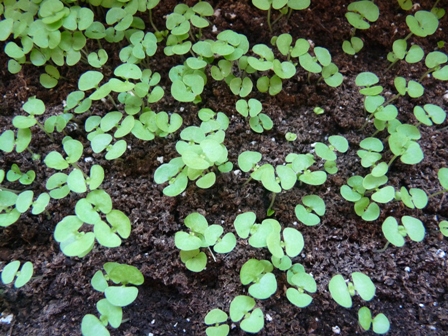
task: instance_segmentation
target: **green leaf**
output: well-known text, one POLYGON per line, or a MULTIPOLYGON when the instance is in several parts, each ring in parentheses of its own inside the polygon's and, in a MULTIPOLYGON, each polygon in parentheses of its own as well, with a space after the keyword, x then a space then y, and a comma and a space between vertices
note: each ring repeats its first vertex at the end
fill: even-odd
POLYGON ((124 287, 126 286, 109 286, 104 291, 106 298, 111 304, 115 306, 122 307, 126 306, 132 303, 136 299, 138 294, 138 289, 133 286, 124 287))
POLYGON ((399 229, 397 221, 394 217, 388 216, 382 225, 382 230, 384 235, 389 242, 398 247, 400 247, 404 245, 405 241, 403 236, 399 229))
POLYGON ((403 224, 403 226, 406 228, 406 232, 410 238, 414 241, 419 242, 423 240, 425 235, 425 229, 422 222, 418 219, 410 216, 403 216, 401 220, 403 224))
POLYGON ((95 316, 91 314, 87 314, 83 317, 81 325, 81 331, 83 336, 110 336, 109 332, 100 320, 95 316))
POLYGON ((333 276, 329 283, 329 287, 330 293, 333 299, 340 305, 346 308, 351 308, 352 306, 352 300, 346 283, 342 275, 338 274, 334 276, 333 276))
POLYGON ((197 250, 187 251, 180 251, 180 253, 181 261, 184 262, 187 268, 188 269, 193 272, 200 272, 204 269, 205 269, 207 262, 207 257, 205 253, 200 251, 198 248, 197 250))
POLYGON ((360 272, 354 272, 351 274, 353 281, 356 290, 363 300, 368 301, 369 301, 374 297, 376 289, 375 286, 371 280, 368 276, 360 272))

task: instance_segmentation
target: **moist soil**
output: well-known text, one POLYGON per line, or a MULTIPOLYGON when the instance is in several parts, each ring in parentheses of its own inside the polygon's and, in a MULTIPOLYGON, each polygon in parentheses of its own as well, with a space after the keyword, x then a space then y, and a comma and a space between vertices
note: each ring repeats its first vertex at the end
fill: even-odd
MULTIPOLYGON (((337 156, 339 171, 322 186, 299 186, 279 194, 274 202, 275 217, 283 226, 294 226, 302 232, 305 240, 304 250, 294 261, 302 264, 317 282, 318 288, 309 307, 300 309, 289 303, 284 294, 288 286, 284 272, 276 271, 278 290, 271 298, 256 301, 265 313, 265 326, 259 335, 350 335, 363 333, 357 322, 357 310, 366 304, 375 314, 384 313, 391 322, 390 335, 448 335, 448 294, 447 241, 438 230, 438 221, 448 218, 448 199, 444 194, 431 198, 424 210, 410 210, 397 201, 381 206, 381 214, 377 221, 365 222, 354 213, 353 205, 340 196, 339 189, 351 175, 367 175, 356 153, 360 141, 376 132, 372 124, 364 126, 366 115, 363 109, 363 99, 354 83, 357 73, 371 71, 378 75, 387 99, 394 94, 393 78, 418 79, 427 70, 422 62, 410 65, 400 61, 386 73, 388 63, 386 56, 394 41, 408 34, 404 13, 395 1, 377 1, 381 17, 368 30, 355 32, 366 44, 357 56, 348 56, 341 51, 342 40, 350 38, 350 26, 344 16, 349 0, 313 1, 309 9, 293 13, 289 21, 280 18, 272 35, 267 28, 266 13, 255 8, 250 1, 226 1, 211 2, 216 11, 210 21, 218 30, 204 29, 205 38, 214 38, 219 31, 232 29, 247 36, 251 44, 262 43, 269 45, 271 36, 288 32, 296 39, 302 37, 328 49, 345 78, 341 87, 331 88, 303 71, 284 83, 284 91, 273 97, 254 91, 251 97, 262 100, 264 110, 276 124, 271 131, 256 135, 234 108, 237 99, 224 82, 208 81, 199 105, 175 102, 168 94, 152 108, 156 111, 179 112, 184 119, 184 127, 200 124, 196 113, 201 106, 224 112, 231 119, 224 143, 236 170, 238 154, 247 149, 261 152, 266 163, 283 164, 288 153, 308 153, 316 141, 324 142, 328 136, 338 134, 348 138, 350 150, 337 156), (354 271, 365 272, 377 286, 373 301, 364 302, 357 296, 351 309, 342 308, 333 301, 328 291, 328 281, 338 272, 346 278, 354 271), (380 226, 388 215, 398 218, 410 214, 420 219, 426 227, 426 238, 420 243, 408 241, 402 249, 390 246, 383 252, 377 253, 386 243, 380 226), (325 200, 327 211, 317 227, 305 227, 295 218, 294 207, 307 194, 316 194, 325 200), (285 140, 285 132, 295 132, 299 138, 292 143, 285 140), (326 112, 317 116, 312 109, 321 106, 326 112)), ((199 273, 192 273, 185 268, 174 245, 174 233, 184 228, 183 219, 192 212, 200 212, 211 223, 223 224, 225 231, 234 232, 233 221, 240 212, 255 211, 259 222, 265 218, 271 195, 256 181, 248 181, 248 174, 234 172, 220 175, 212 188, 201 191, 192 182, 181 196, 172 198, 162 195, 163 186, 154 182, 153 175, 158 166, 176 156, 175 145, 179 132, 172 136, 144 142, 130 136, 126 138, 130 149, 119 160, 106 161, 103 155, 91 153, 82 127, 86 116, 78 115, 77 123, 71 123, 66 134, 85 143, 84 157, 106 168, 106 177, 102 187, 112 196, 114 207, 126 213, 131 218, 132 234, 119 248, 109 249, 97 246, 84 258, 69 258, 63 255, 53 236, 54 227, 64 216, 73 214, 77 196, 52 201, 48 208, 49 215, 22 215, 16 223, 0 230, 0 261, 16 260, 33 262, 35 278, 20 290, 4 285, 0 303, 0 313, 13 315, 13 322, 0 324, 0 335, 80 335, 81 318, 87 313, 96 314, 95 303, 103 297, 90 286, 90 279, 106 262, 113 261, 135 265, 143 273, 145 280, 134 303, 123 309, 125 322, 111 335, 205 335, 204 317, 213 307, 228 311, 230 302, 235 296, 248 293, 239 280, 239 269, 248 258, 271 259, 268 250, 251 248, 246 241, 239 239, 236 248, 228 255, 208 255, 207 269, 199 273)), ((0 71, 0 131, 11 128, 11 121, 28 97, 36 96, 45 102, 48 115, 62 112, 62 103, 68 93, 76 89, 77 80, 87 65, 61 68, 63 78, 56 89, 44 90, 37 81, 42 70, 27 66, 17 75, 10 75, 5 66, 0 71)), ((423 188, 429 195, 441 189, 437 179, 437 170, 447 165, 448 123, 420 129, 422 136, 419 142, 426 158, 418 165, 406 165, 396 159, 388 174, 390 186, 423 188)), ((417 124, 412 112, 415 105, 436 104, 448 110, 447 82, 424 78, 425 93, 419 100, 401 96, 396 102, 401 122, 417 124)), ((32 186, 36 193, 45 192, 45 181, 54 171, 31 159, 31 154, 4 153, 0 157, 0 167, 6 170, 16 161, 23 170, 34 169, 38 177, 32 186)), ((445 14, 436 33, 428 38, 411 37, 409 41, 420 44, 427 53, 434 50, 438 41, 447 41, 448 19, 445 14)), ((51 150, 58 150, 62 135, 57 135, 54 143, 36 128, 29 149, 44 156, 51 150)), ((165 78, 169 68, 184 61, 177 58, 166 58, 161 47, 149 64, 165 78)), ((165 26, 164 16, 172 11, 177 2, 169 0, 158 6, 153 12, 155 24, 160 28, 165 26)), ((110 67, 119 62, 117 55, 122 45, 111 45, 108 50, 110 67)), ((93 105, 92 113, 103 115, 114 108, 106 103, 93 105)), ((420 1, 411 11, 431 8, 432 1, 420 1)), ((230 335, 244 335, 238 326, 232 325, 230 335)), ((93 162, 83 160, 81 166, 87 170, 93 162)), ((169 93, 170 81, 162 79, 162 83, 169 93)), ((438 7, 448 8, 448 1, 439 1, 438 7)), ((1 53, 1 64, 7 64, 7 56, 1 53)), ((385 161, 391 158, 391 151, 384 151, 385 161)), ((382 132, 378 136, 385 141, 387 135, 382 132)))

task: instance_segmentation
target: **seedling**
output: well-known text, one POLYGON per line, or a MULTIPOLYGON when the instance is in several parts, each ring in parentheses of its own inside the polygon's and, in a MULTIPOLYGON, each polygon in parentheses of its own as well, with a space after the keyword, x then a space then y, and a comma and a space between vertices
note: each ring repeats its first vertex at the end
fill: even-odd
POLYGON ((285 135, 285 139, 290 142, 292 142, 296 140, 297 140, 297 135, 296 133, 288 132, 285 135))
POLYGON ((19 288, 23 286, 28 283, 31 278, 33 274, 33 264, 29 261, 24 263, 21 268, 20 267, 20 261, 16 260, 8 263, 3 269, 1 273, 1 278, 2 282, 6 285, 14 282, 14 287, 19 288), (20 268, 20 272, 19 269, 20 268))
POLYGON ((235 297, 232 301, 230 305, 230 317, 233 322, 240 322, 241 329, 247 332, 252 333, 256 333, 260 331, 264 326, 264 314, 260 308, 255 308, 256 303, 254 299, 248 296, 240 295, 235 297))
POLYGON ((301 198, 304 205, 298 204, 295 208, 295 214, 297 218, 304 224, 308 226, 312 226, 316 225, 320 223, 320 216, 324 215, 326 210, 324 201, 320 197, 316 195, 308 195, 301 198))
POLYGON ((382 313, 378 314, 373 319, 370 309, 366 307, 361 307, 358 312, 358 321, 362 328, 366 331, 370 330, 371 326, 374 332, 378 334, 384 334, 388 332, 390 327, 390 323, 387 317, 382 313))
POLYGON ((299 154, 291 153, 286 156, 285 160, 287 163, 287 167, 291 167, 296 175, 298 180, 304 183, 311 185, 321 185, 325 182, 327 178, 327 174, 323 171, 312 171, 309 169, 315 162, 314 158, 312 154, 299 154))
POLYGON ((347 54, 350 55, 354 55, 360 51, 363 47, 364 46, 364 42, 359 38, 355 36, 351 37, 350 41, 346 40, 343 42, 342 47, 343 51, 347 54))
POLYGON ((424 56, 424 51, 419 45, 415 44, 411 45, 409 49, 407 43, 406 39, 398 39, 394 41, 392 47, 392 51, 388 53, 387 58, 391 63, 387 69, 388 70, 396 63, 400 60, 404 59, 407 63, 411 64, 416 63, 422 60, 424 56))
POLYGON ((370 28, 370 23, 378 20, 379 14, 379 10, 376 4, 371 1, 355 1, 350 4, 347 8, 348 11, 345 15, 348 21, 354 28, 359 29, 366 29, 370 28))
POLYGON ((378 95, 383 91, 383 87, 379 85, 374 85, 379 82, 379 78, 374 73, 368 72, 363 72, 359 74, 358 74, 355 80, 355 84, 360 87, 366 87, 364 88, 359 90, 360 93, 367 96, 374 96, 378 95))
POLYGON ((408 80, 410 81, 406 83, 406 79, 403 77, 396 77, 394 80, 394 84, 399 94, 399 95, 403 96, 407 93, 411 98, 418 98, 422 96, 424 92, 424 87, 419 83, 413 80, 408 80))
POLYGON ((240 280, 243 285, 247 285, 251 284, 248 290, 249 294, 253 297, 259 299, 267 299, 276 292, 277 288, 277 282, 275 276, 272 272, 273 268, 272 264, 266 260, 250 259, 244 263, 240 271, 240 280))
POLYGON ((272 96, 273 96, 281 92, 282 88, 282 81, 280 77, 276 75, 271 76, 273 77, 263 76, 259 77, 256 84, 258 90, 263 93, 267 92, 272 96))
POLYGON ((442 65, 448 62, 448 56, 440 51, 433 51, 428 54, 425 59, 425 65, 428 67, 428 71, 424 73, 420 79, 420 81, 424 79, 428 74, 432 73, 433 77, 440 80, 448 80, 448 65, 444 65, 442 68, 442 65))
POLYGON ((388 142, 390 149, 394 155, 388 164, 390 166, 394 160, 399 156, 402 163, 409 164, 416 164, 422 161, 424 157, 424 154, 416 140, 420 139, 421 136, 419 130, 415 126, 407 124, 404 124, 397 126, 395 130, 389 135, 388 142))
POLYGON ((198 213, 191 213, 184 220, 185 225, 190 229, 189 233, 182 231, 175 232, 175 244, 177 248, 181 250, 180 255, 181 259, 185 264, 188 269, 194 272, 201 272, 206 266, 207 258, 204 252, 200 252, 199 248, 214 246, 214 251, 218 253, 229 253, 236 245, 236 239, 233 233, 228 233, 222 237, 223 230, 222 226, 215 224, 209 226, 205 217, 198 213))
POLYGON ((246 212, 241 214, 240 214, 235 218, 234 225, 235 229, 237 233, 240 238, 245 239, 249 238, 248 242, 252 247, 259 248, 268 247, 267 240, 269 236, 272 232, 281 232, 281 227, 279 222, 273 219, 267 219, 263 220, 261 224, 255 223, 256 219, 255 213, 251 212, 246 212))
POLYGON ((17 129, 17 135, 11 130, 7 130, 3 132, 0 136, 0 150, 1 150, 7 153, 11 152, 15 149, 17 153, 21 153, 28 148, 32 138, 31 131, 28 127, 23 129, 17 129))
POLYGON ((439 24, 438 19, 436 15, 432 13, 427 11, 423 10, 416 12, 414 16, 409 14, 406 18, 406 22, 412 34, 416 35, 420 37, 426 37, 435 33, 439 24))
POLYGON ((144 281, 142 273, 134 266, 112 262, 109 262, 103 265, 106 275, 101 271, 97 271, 91 280, 91 284, 94 289, 105 294, 106 298, 99 301, 96 306, 100 316, 99 320, 96 316, 89 314, 85 315, 82 320, 81 329, 83 336, 109 335, 109 331, 105 328, 109 323, 112 328, 118 328, 122 322, 122 307, 129 305, 135 300, 138 294, 138 290, 136 286, 141 285, 144 281), (122 284, 119 286, 109 286, 108 281, 112 281, 115 284, 122 284))
POLYGON ((432 104, 425 104, 423 107, 419 106, 415 106, 413 111, 415 116, 419 123, 423 124, 427 126, 431 126, 436 123, 437 125, 441 124, 445 121, 446 117, 446 112, 440 107, 436 105, 432 104))
POLYGON ((389 242, 398 247, 403 246, 405 242, 404 237, 409 236, 410 239, 414 241, 419 242, 423 240, 425 235, 425 229, 422 222, 418 219, 410 216, 403 216, 401 219, 403 225, 398 225, 397 221, 394 217, 388 216, 385 220, 382 225, 382 230, 384 235, 389 242))
POLYGON ((295 264, 287 271, 287 280, 289 284, 294 287, 288 288, 286 292, 286 296, 291 303, 300 308, 307 307, 312 301, 312 297, 307 293, 315 293, 317 290, 317 286, 315 281, 313 277, 309 274, 305 272, 305 270, 301 264, 295 264))
POLYGON ((448 168, 444 167, 443 167, 439 169, 438 174, 438 179, 443 189, 430 195, 429 197, 433 197, 443 193, 448 192, 448 168))
POLYGON ((249 117, 249 124, 251 128, 254 132, 261 133, 265 130, 269 130, 273 128, 273 123, 269 116, 263 113, 260 113, 262 109, 262 105, 260 101, 252 98, 247 101, 243 99, 238 100, 236 103, 236 109, 241 115, 245 117, 249 117))
POLYGON ((229 324, 222 324, 228 320, 228 315, 220 309, 216 308, 208 312, 204 319, 205 324, 211 326, 206 328, 206 332, 207 336, 227 336, 230 330, 229 324))
POLYGON ((337 151, 343 153, 345 153, 348 149, 348 141, 344 137, 336 135, 331 135, 328 139, 331 145, 329 146, 323 143, 319 142, 314 143, 314 149, 317 156, 326 161, 324 165, 325 170, 330 174, 334 174, 337 172, 336 161, 337 157, 335 152, 337 151))
POLYGON ((423 209, 427 205, 428 201, 428 197, 425 191, 421 189, 415 188, 410 188, 409 191, 404 187, 401 187, 401 189, 395 193, 395 199, 400 201, 404 204, 409 208, 413 209, 415 208, 419 209, 423 209))
POLYGON ((275 37, 275 36, 271 39, 271 43, 276 45, 279 51, 282 55, 286 56, 288 60, 292 57, 296 58, 308 52, 310 45, 308 41, 302 38, 297 39, 293 47, 292 44, 292 35, 285 33, 275 37))
POLYGON ((320 115, 326 112, 325 111, 323 108, 319 107, 315 107, 313 110, 313 111, 316 115, 320 115))
POLYGON ((346 308, 352 308, 352 298, 357 292, 361 297, 364 301, 370 301, 374 297, 376 289, 374 284, 368 276, 360 272, 354 272, 350 274, 354 282, 346 282, 341 274, 334 275, 329 283, 329 287, 330 293, 333 299, 340 305, 346 308))
POLYGON ((281 260, 286 255, 291 258, 294 258, 302 252, 304 245, 304 240, 302 234, 296 229, 286 227, 283 231, 283 242, 281 239, 280 234, 280 230, 272 230, 270 234, 267 236, 266 241, 268 249, 272 255, 277 260, 281 260))

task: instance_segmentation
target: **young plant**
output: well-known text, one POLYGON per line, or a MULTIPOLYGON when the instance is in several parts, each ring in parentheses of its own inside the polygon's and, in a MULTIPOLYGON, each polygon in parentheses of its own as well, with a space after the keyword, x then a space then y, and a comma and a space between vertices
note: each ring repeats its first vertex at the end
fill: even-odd
POLYGON ((343 136, 333 135, 328 138, 330 144, 329 146, 323 143, 319 142, 314 143, 314 149, 317 156, 326 161, 324 167, 327 173, 331 174, 335 174, 337 171, 336 161, 337 157, 335 152, 337 151, 343 153, 345 153, 348 149, 348 142, 343 136))
POLYGON ((295 214, 298 220, 299 220, 304 224, 308 226, 312 226, 316 225, 320 223, 320 216, 324 216, 326 208, 324 202, 318 195, 308 195, 301 198, 304 205, 298 204, 295 208, 295 214))
POLYGON ((307 293, 314 293, 317 291, 317 287, 316 283, 314 279, 310 274, 306 273, 304 267, 300 264, 294 264, 287 272, 287 280, 289 284, 294 287, 288 288, 286 292, 286 296, 291 303, 300 308, 307 307, 312 301, 312 297, 307 293))
POLYGON ((257 299, 267 299, 276 292, 277 288, 277 282, 275 276, 272 272, 273 268, 272 264, 266 260, 250 259, 244 263, 240 271, 240 280, 243 285, 250 285, 248 291, 251 296, 257 299))
POLYGON ((217 167, 220 172, 229 172, 233 166, 227 159, 228 152, 223 143, 225 136, 224 130, 228 127, 228 118, 223 114, 218 114, 211 116, 202 122, 200 127, 192 126, 185 128, 180 135, 183 141, 179 141, 176 145, 176 150, 181 156, 173 159, 168 163, 162 165, 155 170, 154 179, 158 184, 169 182, 168 186, 164 188, 164 194, 168 196, 176 196, 183 192, 186 188, 189 180, 196 180, 196 185, 201 188, 209 188, 216 182, 216 175, 214 171, 209 171, 213 167, 217 167), (216 123, 210 119, 215 118, 216 123), (212 122, 214 126, 210 127, 212 122))
POLYGON ((416 140, 419 140, 421 136, 420 132, 417 127, 407 124, 403 124, 396 127, 395 129, 390 135, 388 139, 389 148, 394 155, 388 163, 389 167, 395 159, 399 157, 401 162, 411 165, 416 164, 422 161, 424 157, 424 154, 420 146, 416 140))
POLYGON ((249 124, 252 130, 257 133, 261 133, 265 130, 269 130, 273 128, 273 123, 269 116, 263 113, 260 113, 262 109, 262 105, 260 101, 252 98, 247 101, 243 99, 238 100, 236 103, 236 109, 241 115, 245 117, 249 117, 249 124))
POLYGON ((372 327, 373 332, 380 334, 384 334, 388 332, 390 328, 390 323, 387 317, 382 313, 378 314, 373 319, 370 309, 366 307, 361 307, 358 312, 358 321, 362 328, 367 332, 372 327))
POLYGON ((240 322, 240 327, 243 331, 251 333, 256 333, 263 329, 264 325, 264 314, 260 308, 255 308, 256 302, 252 297, 243 295, 239 295, 234 298, 230 304, 229 312, 231 320, 235 323, 240 322))
POLYGON ((290 167, 294 172, 298 180, 306 184, 313 185, 322 185, 327 180, 327 175, 325 171, 315 170, 317 171, 312 171, 310 168, 315 162, 314 156, 311 154, 299 154, 291 153, 286 156, 285 160, 287 163, 286 167, 290 167))
POLYGON ((446 112, 440 107, 436 105, 432 104, 425 104, 423 107, 419 106, 415 106, 413 111, 416 118, 420 124, 427 126, 431 126, 435 124, 439 125, 445 121, 446 117, 446 112))
POLYGON ((91 284, 94 289, 105 294, 105 298, 97 302, 96 306, 100 316, 99 320, 94 314, 88 314, 83 317, 81 328, 82 336, 88 336, 109 335, 109 331, 106 328, 108 324, 114 328, 118 328, 122 322, 122 307, 126 306, 134 302, 138 294, 138 290, 136 286, 143 284, 144 280, 142 273, 136 267, 124 264, 120 264, 115 262, 108 262, 103 265, 106 274, 101 271, 97 271, 91 280, 91 284), (119 286, 110 286, 108 281, 111 281, 119 286))
POLYGON ((33 274, 33 264, 29 261, 24 263, 20 269, 20 261, 16 260, 8 263, 3 269, 1 273, 1 278, 2 282, 6 285, 14 282, 14 287, 19 288, 23 286, 29 282, 33 274))
POLYGON ((188 269, 194 272, 199 272, 206 268, 207 258, 205 253, 200 251, 200 248, 209 247, 213 246, 214 251, 218 253, 229 253, 236 245, 236 239, 234 234, 230 232, 223 236, 223 230, 222 226, 215 224, 209 225, 205 217, 198 213, 191 213, 184 220, 185 225, 190 229, 189 233, 182 231, 175 232, 175 244, 177 248, 181 250, 180 255, 181 259, 185 264, 188 269))
POLYGON ((351 275, 353 282, 346 282, 342 275, 338 274, 332 277, 329 283, 329 287, 330 293, 332 297, 337 303, 343 307, 348 308, 352 308, 352 298, 357 292, 361 297, 364 301, 370 301, 374 297, 376 289, 374 284, 368 276, 360 272, 352 272, 351 275))
POLYGON ((204 319, 205 324, 210 326, 206 328, 206 336, 227 336, 230 330, 229 324, 222 324, 228 320, 228 315, 220 309, 216 308, 208 312, 204 319))
POLYGON ((403 216, 401 219, 403 225, 398 225, 397 221, 394 217, 389 216, 385 220, 382 225, 382 230, 384 235, 389 242, 398 247, 402 247, 404 245, 405 241, 404 237, 409 236, 410 239, 417 242, 421 242, 424 238, 425 234, 425 228, 420 220, 416 218, 409 216, 403 216))

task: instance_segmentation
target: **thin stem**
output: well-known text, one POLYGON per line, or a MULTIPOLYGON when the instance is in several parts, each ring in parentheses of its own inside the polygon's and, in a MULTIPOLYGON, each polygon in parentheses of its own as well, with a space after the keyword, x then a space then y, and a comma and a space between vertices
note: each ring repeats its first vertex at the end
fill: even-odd
MULTIPOLYGON (((273 21, 272 26, 276 24, 284 15, 283 13, 279 13, 281 14, 273 21)), ((272 33, 272 30, 271 31, 272 33)))
POLYGON ((277 194, 273 192, 272 194, 271 201, 268 208, 267 212, 270 213, 268 212, 272 211, 272 208, 274 204, 276 197, 277 194))
POLYGON ((391 166, 394 161, 398 156, 396 154, 393 158, 392 156, 392 159, 389 161, 388 166, 389 168, 391 166))
POLYGON ((442 190, 441 190, 432 194, 428 195, 428 198, 432 198, 439 195, 444 193, 447 192, 448 192, 448 190, 446 189, 442 190))
POLYGON ((153 21, 152 14, 152 9, 150 9, 149 12, 149 21, 151 25, 155 31, 155 32, 159 32, 159 31, 155 25, 153 21))
POLYGON ((373 252, 377 253, 381 253, 385 251, 388 247, 390 243, 388 240, 387 242, 383 248, 378 250, 373 250, 373 252))
POLYGON ((267 15, 267 21, 270 32, 272 33, 271 17, 271 7, 269 7, 267 15))
POLYGON ((210 248, 209 246, 208 249, 209 250, 214 261, 216 262, 216 258, 211 249, 210 248))

